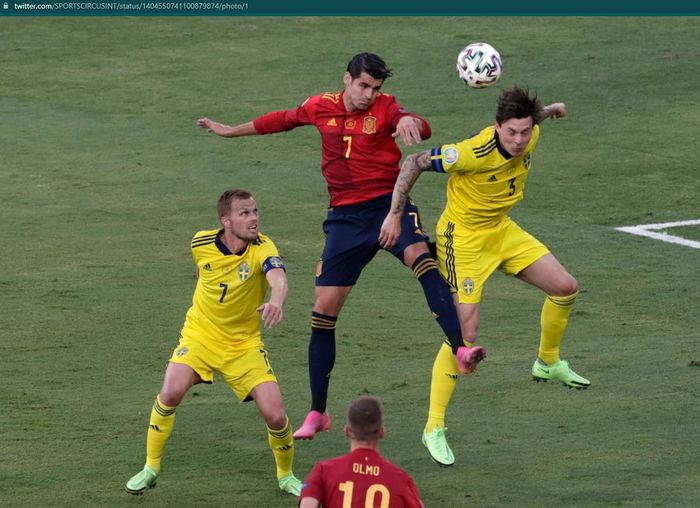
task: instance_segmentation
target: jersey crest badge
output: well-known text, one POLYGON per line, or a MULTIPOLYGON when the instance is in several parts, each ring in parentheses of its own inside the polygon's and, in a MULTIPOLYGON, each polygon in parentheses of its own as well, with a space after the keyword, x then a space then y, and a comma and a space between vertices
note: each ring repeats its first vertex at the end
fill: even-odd
POLYGON ((453 147, 447 147, 443 152, 443 157, 446 164, 454 164, 458 160, 459 154, 457 148, 453 147))
POLYGON ((531 164, 531 152, 529 152, 525 154, 523 160, 523 164, 528 171, 530 170, 531 164))
POLYGON ((462 282, 462 288, 465 294, 470 295, 472 294, 475 288, 475 284, 473 280, 471 278, 467 277, 462 282))
POLYGON ((250 266, 244 261, 240 266, 238 269, 238 276, 241 282, 245 282, 250 276, 250 266))
POLYGON ((181 357, 188 353, 188 348, 184 346, 180 348, 175 353, 177 357, 181 357))
POLYGON ((364 118, 362 131, 366 134, 372 134, 376 133, 377 125, 377 118, 371 115, 369 115, 364 118))

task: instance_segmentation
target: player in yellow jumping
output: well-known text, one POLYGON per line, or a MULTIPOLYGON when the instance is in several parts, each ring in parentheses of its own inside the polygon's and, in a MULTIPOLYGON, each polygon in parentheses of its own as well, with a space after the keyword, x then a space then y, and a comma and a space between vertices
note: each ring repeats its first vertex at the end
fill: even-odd
MULTIPOLYGON (((565 103, 555 103, 542 107, 536 96, 532 97, 524 90, 516 87, 503 91, 499 98, 495 124, 459 143, 442 145, 432 150, 410 155, 403 164, 394 189, 391 208, 380 231, 380 242, 385 249, 392 245, 401 230, 400 215, 408 199, 408 194, 421 173, 430 170, 449 174, 446 207, 437 225, 437 248, 439 268, 453 292, 465 343, 473 345, 477 337, 481 295, 485 282, 496 269, 520 279, 542 290, 547 295, 541 313, 541 333, 538 356, 532 368, 532 375, 537 380, 556 380, 571 388, 587 388, 591 382, 577 374, 559 356, 559 349, 578 290, 577 282, 543 244, 518 226, 508 215, 509 210, 523 198, 524 185, 532 163, 532 156, 540 135, 539 125, 544 119, 565 117, 565 103)), ((423 441, 435 461, 444 466, 452 465, 455 460, 445 438, 445 413, 457 381, 458 368, 449 347, 443 344, 434 362, 431 386, 429 416, 423 435, 423 441)))
POLYGON ((283 320, 283 308, 288 292, 287 279, 284 265, 273 242, 258 231, 258 210, 253 196, 245 190, 233 189, 223 193, 216 208, 223 228, 197 232, 191 243, 192 254, 197 267, 198 279, 191 306, 187 313, 179 343, 173 353, 166 370, 163 384, 152 408, 147 436, 146 467, 127 482, 126 489, 129 493, 140 494, 156 485, 164 449, 173 428, 176 409, 189 389, 196 383, 211 383, 216 370, 241 401, 254 400, 267 427, 269 444, 276 463, 279 488, 288 493, 299 496, 302 484, 292 473, 294 450, 292 431, 283 403, 282 396, 261 338, 261 321, 269 329, 283 320), (268 301, 264 300, 269 285, 271 289, 268 301))

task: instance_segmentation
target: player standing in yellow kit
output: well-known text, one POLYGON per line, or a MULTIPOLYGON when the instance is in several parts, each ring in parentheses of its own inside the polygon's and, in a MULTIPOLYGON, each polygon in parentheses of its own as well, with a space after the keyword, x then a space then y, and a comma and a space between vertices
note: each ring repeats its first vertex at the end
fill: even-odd
MULTIPOLYGON (((523 190, 532 162, 531 158, 539 138, 539 125, 543 119, 565 117, 565 103, 556 103, 543 107, 536 96, 530 97, 527 91, 515 87, 503 91, 499 99, 495 124, 459 143, 442 145, 431 150, 411 155, 403 162, 394 190, 391 207, 380 232, 380 244, 385 248, 393 244, 401 229, 400 217, 411 189, 421 173, 428 170, 450 174, 447 186, 447 205, 437 225, 437 247, 439 268, 453 292, 465 344, 474 344, 477 336, 481 295, 485 282, 496 269, 520 279, 544 291, 547 296, 541 312, 541 333, 538 356, 532 368, 532 375, 537 380, 556 380, 571 388, 587 388, 591 382, 577 374, 559 356, 559 349, 578 290, 577 282, 543 244, 518 226, 507 214, 512 207, 523 198, 523 190)), ((443 345, 435 360, 432 376, 429 416, 423 435, 423 441, 434 461, 445 466, 453 465, 455 458, 445 439, 445 417, 447 406, 457 383, 457 366, 449 346, 443 345)))
POLYGON ((278 384, 261 338, 261 320, 268 329, 281 322, 288 291, 285 267, 273 242, 258 231, 258 208, 250 192, 233 188, 223 193, 216 208, 223 228, 198 232, 191 241, 192 254, 197 267, 198 279, 191 306, 187 313, 179 343, 169 362, 162 387, 153 406, 147 438, 147 455, 145 467, 126 483, 128 493, 139 494, 156 485, 163 452, 174 425, 176 409, 189 389, 196 383, 211 383, 216 370, 241 401, 254 400, 268 429, 268 441, 276 463, 279 488, 288 493, 299 496, 302 484, 292 473, 294 441, 278 384), (269 301, 264 301, 268 285, 271 289, 269 301))

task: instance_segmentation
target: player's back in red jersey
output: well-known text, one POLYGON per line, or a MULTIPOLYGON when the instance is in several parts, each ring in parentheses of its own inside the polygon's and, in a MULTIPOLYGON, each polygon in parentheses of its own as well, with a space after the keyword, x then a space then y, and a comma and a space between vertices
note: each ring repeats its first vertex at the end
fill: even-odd
POLYGON ((407 473, 381 456, 377 451, 367 448, 359 448, 346 455, 320 462, 313 468, 302 489, 301 498, 310 497, 319 500, 324 508, 352 508, 379 507, 398 508, 402 507, 423 508, 416 485, 407 473))

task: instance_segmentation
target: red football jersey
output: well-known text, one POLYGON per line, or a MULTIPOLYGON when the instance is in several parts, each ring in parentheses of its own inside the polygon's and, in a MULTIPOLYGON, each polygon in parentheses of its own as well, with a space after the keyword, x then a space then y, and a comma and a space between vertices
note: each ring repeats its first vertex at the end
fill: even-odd
POLYGON ((404 116, 417 117, 423 125, 421 139, 428 139, 431 134, 430 126, 425 120, 404 110, 392 95, 379 93, 373 105, 368 110, 347 112, 343 100, 343 92, 322 94, 310 97, 299 108, 274 112, 263 115, 254 120, 255 129, 262 135, 285 131, 304 125, 315 125, 321 134, 322 146, 322 173, 327 182, 331 207, 359 203, 384 195, 392 193, 399 170, 401 153, 392 135, 400 119, 404 116))
POLYGON ((366 448, 360 448, 348 454, 317 463, 304 483, 300 498, 310 497, 319 500, 324 508, 359 508, 374 507, 399 508, 404 507, 423 508, 417 487, 411 477, 404 471, 382 457, 377 451, 366 448))

